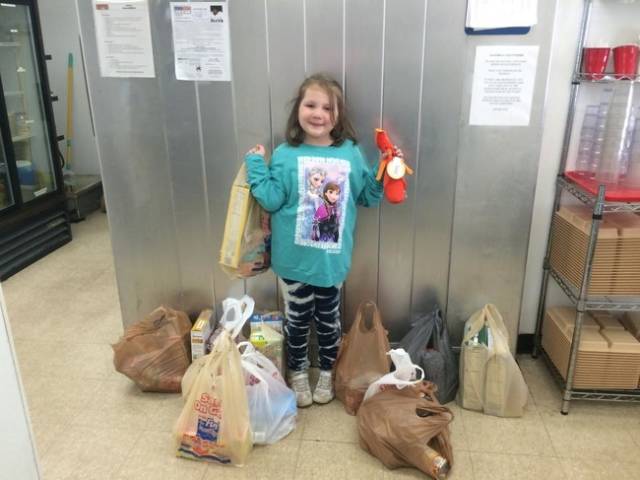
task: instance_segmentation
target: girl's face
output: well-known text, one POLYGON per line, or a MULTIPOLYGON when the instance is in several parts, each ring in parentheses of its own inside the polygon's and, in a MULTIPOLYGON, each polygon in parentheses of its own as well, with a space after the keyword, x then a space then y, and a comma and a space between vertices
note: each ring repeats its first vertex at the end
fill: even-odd
POLYGON ((324 179, 323 176, 319 173, 314 173, 314 174, 310 176, 310 186, 316 189, 320 187, 321 186, 324 179))
POLYGON ((329 203, 334 204, 336 203, 339 197, 339 190, 328 189, 325 194, 326 198, 329 203))
POLYGON ((304 143, 321 146, 330 146, 333 142, 330 133, 334 128, 337 118, 337 112, 330 97, 326 91, 317 86, 311 85, 306 90, 298 110, 298 121, 304 132, 304 143))

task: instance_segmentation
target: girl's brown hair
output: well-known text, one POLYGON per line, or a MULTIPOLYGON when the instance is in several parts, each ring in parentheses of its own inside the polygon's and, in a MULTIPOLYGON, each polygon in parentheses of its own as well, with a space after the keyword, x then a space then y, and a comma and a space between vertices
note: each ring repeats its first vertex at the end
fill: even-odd
POLYGON ((316 86, 322 89, 326 92, 335 108, 331 113, 333 122, 336 109, 337 111, 337 120, 334 127, 330 133, 334 146, 339 146, 347 139, 351 139, 356 144, 355 131, 347 115, 343 92, 339 83, 328 75, 319 73, 306 78, 299 88, 298 93, 295 99, 287 122, 286 133, 285 135, 287 143, 293 146, 298 146, 304 142, 304 137, 305 133, 298 120, 298 111, 307 89, 312 86, 316 86))

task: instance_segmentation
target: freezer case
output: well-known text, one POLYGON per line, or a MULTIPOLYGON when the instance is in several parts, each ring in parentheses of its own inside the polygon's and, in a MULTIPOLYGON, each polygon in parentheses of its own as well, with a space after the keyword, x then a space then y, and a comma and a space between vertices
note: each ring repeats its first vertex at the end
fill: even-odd
POLYGON ((37 13, 36 1, 31 0, 19 0, 0 4, 0 127, 3 147, 0 151, 0 279, 4 279, 56 248, 71 240, 71 232, 65 206, 64 187, 59 157, 43 48, 37 13))

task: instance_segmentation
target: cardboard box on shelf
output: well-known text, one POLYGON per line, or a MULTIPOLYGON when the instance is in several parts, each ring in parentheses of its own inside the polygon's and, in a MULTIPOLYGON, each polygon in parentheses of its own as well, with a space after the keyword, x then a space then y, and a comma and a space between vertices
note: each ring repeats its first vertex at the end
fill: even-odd
MULTIPOLYGON (((636 389, 640 377, 640 343, 613 318, 599 313, 597 322, 588 314, 584 317, 574 379, 574 388, 591 389, 636 389)), ((562 376, 566 379, 576 312, 573 307, 551 307, 546 310, 543 326, 542 341, 543 348, 562 376)))

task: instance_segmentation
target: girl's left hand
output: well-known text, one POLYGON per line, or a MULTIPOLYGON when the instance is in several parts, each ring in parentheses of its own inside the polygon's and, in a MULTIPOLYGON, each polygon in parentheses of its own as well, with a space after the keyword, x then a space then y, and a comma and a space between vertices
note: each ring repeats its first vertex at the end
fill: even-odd
POLYGON ((256 154, 264 157, 265 153, 266 153, 265 150, 264 146, 260 144, 257 144, 256 146, 248 151, 248 154, 256 154))

